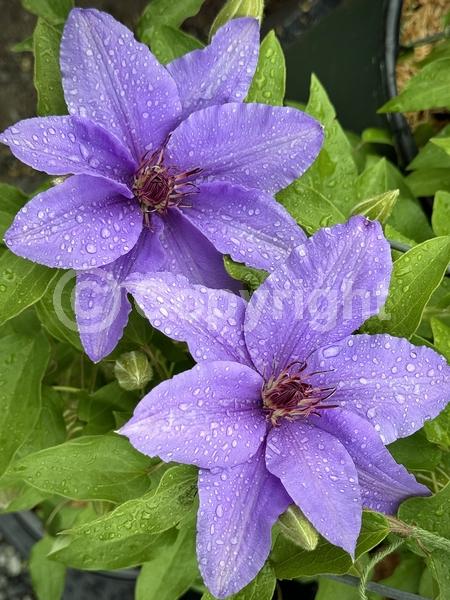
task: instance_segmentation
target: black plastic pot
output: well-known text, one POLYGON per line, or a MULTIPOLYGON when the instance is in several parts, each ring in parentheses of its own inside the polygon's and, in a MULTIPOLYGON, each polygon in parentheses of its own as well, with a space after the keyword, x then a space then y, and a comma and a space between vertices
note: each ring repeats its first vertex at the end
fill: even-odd
POLYGON ((308 99, 311 73, 315 73, 324 85, 335 107, 340 121, 344 128, 359 133, 369 127, 389 127, 393 133, 400 164, 405 165, 411 161, 417 151, 410 129, 403 115, 395 113, 387 115, 377 114, 378 108, 397 93, 395 68, 399 47, 399 30, 403 0, 315 0, 307 12, 303 12, 298 1, 290 2, 269 16, 265 24, 266 29, 274 27, 280 37, 286 55, 287 71, 287 98, 304 102, 308 99))

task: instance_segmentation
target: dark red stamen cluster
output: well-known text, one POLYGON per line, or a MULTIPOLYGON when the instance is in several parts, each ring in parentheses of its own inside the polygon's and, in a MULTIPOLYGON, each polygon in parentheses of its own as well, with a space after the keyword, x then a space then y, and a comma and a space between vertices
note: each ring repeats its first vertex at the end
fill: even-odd
POLYGON ((183 204, 184 198, 198 189, 190 179, 202 171, 198 168, 183 172, 179 172, 177 168, 164 165, 164 148, 149 155, 148 153, 144 156, 134 177, 132 189, 140 204, 146 226, 150 224, 150 216, 153 211, 164 215, 171 206, 188 206, 183 204))
POLYGON ((280 419, 285 418, 289 420, 294 420, 301 417, 307 417, 313 414, 320 415, 321 410, 329 408, 336 408, 338 405, 324 404, 335 392, 335 388, 319 388, 314 386, 307 381, 314 373, 305 374, 306 363, 292 363, 276 377, 272 376, 265 385, 262 392, 263 406, 272 425, 277 426, 280 419), (294 372, 293 369, 296 365, 300 365, 294 372))

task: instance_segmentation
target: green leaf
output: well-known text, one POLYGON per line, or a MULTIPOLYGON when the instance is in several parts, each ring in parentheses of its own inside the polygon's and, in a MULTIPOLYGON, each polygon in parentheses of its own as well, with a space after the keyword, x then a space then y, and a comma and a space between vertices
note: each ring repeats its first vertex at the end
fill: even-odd
MULTIPOLYGON (((450 483, 442 490, 431 497, 421 497, 409 499, 402 503, 399 510, 399 518, 409 524, 420 528, 435 535, 430 536, 447 543, 450 548, 450 514, 448 509, 450 502, 450 483)), ((440 590, 439 599, 446 600, 450 591, 450 572, 448 568, 450 557, 449 552, 430 542, 429 536, 419 533, 417 537, 421 543, 416 549, 420 553, 426 548, 427 561, 438 583, 440 590)))
POLYGON ((367 167, 359 177, 357 185, 358 197, 362 200, 397 189, 401 192, 388 221, 391 226, 407 237, 420 242, 432 237, 433 233, 425 214, 400 173, 395 167, 384 158, 367 167))
POLYGON ((394 146, 391 132, 385 129, 377 128, 367 128, 362 132, 361 136, 361 140, 365 143, 370 143, 390 145, 394 146))
POLYGON ((425 565, 422 559, 416 555, 409 552, 402 552, 400 556, 400 562, 393 574, 378 582, 391 587, 412 593, 419 593, 419 588, 425 565))
POLYGON ((443 236, 450 235, 450 193, 448 192, 441 191, 436 194, 433 206, 432 221, 433 230, 437 236, 443 236))
POLYGON ((0 474, 4 472, 14 455, 26 440, 38 419, 41 407, 41 381, 46 370, 49 357, 49 344, 44 335, 41 333, 33 336, 8 335, 0 339, 0 410, 2 417, 0 421, 0 474))
POLYGON ((197 489, 196 483, 197 473, 194 468, 183 466, 175 466, 165 472, 156 491, 151 491, 138 498, 125 502, 114 510, 91 522, 69 530, 52 553, 52 558, 76 568, 91 569, 111 569, 129 567, 152 559, 154 546, 160 542, 159 535, 175 526, 193 510, 197 489))
POLYGON ((431 323, 432 331, 433 333, 434 345, 437 351, 444 355, 448 362, 450 363, 450 326, 435 318, 431 318, 431 323))
POLYGON ((311 79, 310 94, 306 112, 317 119, 324 126, 325 132, 325 141, 317 159, 306 173, 294 183, 302 207, 308 206, 305 211, 313 211, 319 194, 325 197, 329 203, 335 207, 327 224, 332 224, 334 219, 342 213, 346 219, 350 214, 356 200, 356 189, 357 169, 353 158, 352 147, 346 135, 336 119, 336 113, 324 89, 317 78, 313 75, 311 79))
POLYGON ((441 450, 428 441, 423 431, 419 431, 411 436, 399 439, 388 446, 389 451, 397 462, 403 464, 408 470, 415 471, 433 471, 440 462, 442 455, 441 450))
POLYGON ((379 315, 368 320, 363 329, 370 333, 387 333, 400 337, 411 337, 419 325, 425 307, 433 293, 441 282, 450 261, 450 236, 445 236, 428 240, 414 247, 394 262, 393 272, 391 280, 389 295, 384 308, 379 315))
POLYGON ((121 503, 146 493, 151 485, 148 472, 153 463, 149 458, 136 451, 124 437, 113 434, 96 436, 83 436, 29 455, 15 464, 14 471, 27 482, 43 492, 54 495, 59 495, 76 500, 100 500, 121 503))
POLYGON ((450 106, 450 57, 445 57, 427 65, 416 75, 409 81, 402 93, 388 101, 378 112, 401 112, 416 111, 439 107, 445 107, 450 106))
POLYGON ((225 268, 228 274, 233 278, 244 283, 253 291, 257 289, 265 280, 268 274, 266 271, 255 269, 247 266, 242 263, 238 263, 234 261, 229 257, 225 255, 224 260, 225 268))
POLYGON ((82 351, 82 347, 77 328, 76 320, 72 304, 74 291, 75 279, 74 272, 70 271, 56 271, 57 275, 52 280, 46 292, 39 302, 35 306, 37 315, 43 326, 51 336, 62 342, 68 342, 76 349, 82 351))
POLYGON ((50 24, 56 25, 64 23, 70 10, 73 8, 74 4, 73 0, 22 0, 22 6, 28 11, 45 20, 50 24))
POLYGON ((445 150, 436 145, 435 141, 441 138, 450 136, 450 125, 448 125, 439 132, 437 136, 428 141, 419 151, 417 155, 409 165, 408 169, 413 170, 429 169, 433 168, 448 169, 450 168, 450 156, 445 151, 445 150))
POLYGON ((4 183, 0 183, 0 236, 2 240, 5 233, 10 226, 16 214, 20 210, 27 200, 26 194, 17 188, 4 183))
POLYGON ((190 523, 179 531, 174 544, 163 546, 153 559, 143 565, 137 580, 135 596, 135 600, 171 600, 181 597, 191 586, 198 577, 198 571, 195 547, 195 523, 190 523))
POLYGON ((137 402, 136 395, 129 392, 121 388, 117 382, 112 382, 102 387, 92 394, 82 394, 79 400, 78 413, 79 419, 87 423, 83 430, 83 435, 88 435, 106 433, 116 428, 115 412, 125 413, 130 418, 137 402))
POLYGON ((0 325, 19 314, 27 308, 40 300, 45 293, 56 273, 55 271, 46 267, 19 257, 7 250, 0 254, 0 325))
POLYGON ((151 47, 152 52, 162 64, 166 64, 187 53, 203 47, 202 43, 194 37, 178 29, 167 25, 161 24, 143 32, 142 41, 151 47))
MULTIPOLYGON (((352 562, 350 555, 343 550, 321 538, 316 548, 312 551, 303 550, 282 536, 278 536, 270 559, 277 577, 283 579, 290 579, 298 577, 312 577, 322 573, 344 574, 351 568, 352 562)), ((362 527, 356 550, 356 556, 359 557, 380 543, 389 534, 389 526, 383 515, 368 511, 363 511, 363 518, 362 527)))
POLYGON ((37 112, 39 116, 67 114, 67 111, 61 81, 61 75, 59 61, 59 53, 62 30, 58 26, 52 25, 40 18, 37 23, 33 36, 35 62, 34 75, 34 83, 38 97, 37 112))
POLYGON ((51 560, 47 556, 54 542, 53 538, 45 536, 33 546, 28 563, 34 592, 38 600, 59 600, 62 596, 64 590, 65 584, 66 567, 51 560))
POLYGON ((188 18, 196 15, 200 9, 204 0, 183 0, 183 2, 178 2, 171 0, 152 0, 145 9, 137 25, 137 34, 141 40, 145 36, 151 36, 151 30, 162 25, 167 25, 176 28, 180 27, 183 22, 188 18))
POLYGON ((284 54, 281 46, 273 29, 267 35, 261 44, 258 62, 255 74, 246 99, 247 102, 260 103, 274 105, 283 105, 286 82, 286 70, 284 54))
MULTIPOLYGON (((227 600, 271 600, 275 591, 276 579, 273 571, 270 565, 266 564, 254 580, 239 592, 227 597, 227 600)), ((207 591, 202 597, 201 600, 215 600, 214 596, 207 591)))
POLYGON ((414 194, 419 197, 430 196, 434 195, 437 191, 442 190, 450 191, 450 168, 430 168, 428 169, 421 169, 413 172, 405 179, 408 185, 414 194))
POLYGON ((234 18, 243 17, 255 17, 261 24, 264 8, 264 0, 227 0, 213 22, 210 32, 210 37, 213 36, 216 31, 226 23, 234 18))

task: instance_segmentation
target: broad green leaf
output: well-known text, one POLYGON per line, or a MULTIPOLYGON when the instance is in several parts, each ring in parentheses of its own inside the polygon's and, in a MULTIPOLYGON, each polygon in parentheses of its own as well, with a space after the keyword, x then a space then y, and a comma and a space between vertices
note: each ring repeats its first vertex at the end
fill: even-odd
POLYGON ((5 232, 10 226, 16 214, 25 203, 27 200, 27 196, 19 189, 4 183, 0 183, 0 238, 3 239, 5 232))
POLYGON ((431 196, 441 190, 450 191, 450 168, 446 167, 447 168, 437 168, 421 169, 413 172, 405 179, 412 192, 419 197, 431 196))
POLYGON ((201 7, 204 0, 183 0, 182 2, 171 0, 151 0, 145 9, 137 25, 137 33, 140 39, 151 34, 151 30, 162 25, 166 25, 177 28, 188 18, 197 14, 201 7))
POLYGON ((67 110, 61 82, 61 76, 59 62, 59 51, 62 31, 58 26, 49 24, 48 22, 40 18, 37 23, 33 36, 35 62, 34 75, 34 83, 38 97, 37 112, 39 116, 67 114, 67 110))
POLYGON ((311 79, 310 94, 309 100, 305 111, 317 119, 325 128, 325 141, 317 159, 304 175, 295 182, 295 188, 302 206, 307 205, 306 211, 312 212, 317 201, 317 194, 324 196, 335 208, 327 224, 332 224, 332 220, 341 212, 345 218, 349 216, 356 200, 355 188, 357 175, 357 170, 349 140, 336 119, 336 113, 324 89, 317 78, 313 75, 311 79))
POLYGON ((54 541, 51 537, 45 536, 34 545, 31 551, 28 565, 34 591, 38 600, 59 600, 62 596, 64 590, 65 584, 66 567, 49 559, 47 556, 52 546, 54 541))
POLYGON ((402 234, 418 242, 432 237, 433 233, 425 214, 400 173, 395 167, 384 158, 378 160, 374 164, 370 164, 359 176, 357 186, 358 196, 361 200, 398 189, 400 194, 388 222, 392 226, 402 234))
POLYGON ((243 17, 254 17, 261 23, 263 17, 264 5, 264 0, 227 0, 213 22, 210 32, 210 36, 214 35, 215 32, 226 23, 234 18, 243 17))
POLYGON ((151 485, 148 472, 152 465, 151 460, 135 450, 123 436, 113 435, 83 436, 26 456, 15 465, 14 471, 30 484, 44 492, 77 500, 100 500, 121 503, 146 493, 151 485))
POLYGON ((30 12, 45 20, 50 24, 54 25, 63 24, 65 21, 69 12, 74 5, 73 0, 22 0, 23 7, 30 12))
POLYGON ((135 600, 171 600, 181 597, 190 587, 198 577, 198 571, 195 544, 195 523, 190 523, 179 531, 175 541, 172 545, 163 546, 160 551, 153 559, 143 565, 136 584, 135 600))
POLYGON ((33 336, 8 335, 0 339, 0 410, 2 417, 0 421, 0 474, 4 472, 14 455, 26 440, 38 420, 41 407, 41 381, 46 370, 49 357, 49 344, 44 335, 41 333, 33 336))
POLYGON ((402 464, 408 469, 412 471, 420 471, 424 470, 433 471, 440 461, 442 456, 441 450, 428 441, 423 431, 419 431, 414 434, 405 438, 401 438, 389 445, 389 451, 397 462, 402 464))
POLYGON ((283 105, 286 82, 286 70, 284 54, 281 46, 273 29, 267 35, 261 44, 258 62, 255 74, 246 99, 247 102, 261 103, 273 105, 283 105))
POLYGON ((450 261, 450 236, 445 236, 428 240, 414 247, 394 262, 393 272, 391 280, 389 295, 384 308, 379 315, 368 320, 363 329, 370 333, 389 333, 394 336, 405 337, 411 337, 419 325, 425 307, 434 291, 440 284, 450 261))
POLYGON ((176 525, 192 511, 197 492, 196 480, 197 474, 194 468, 183 466, 175 466, 165 472, 156 491, 151 491, 138 498, 126 502, 110 512, 91 522, 67 531, 67 535, 60 539, 52 554, 52 558, 76 568, 93 569, 104 569, 123 568, 149 561, 153 556, 152 551, 156 544, 166 540, 167 535, 158 536, 176 525))
POLYGON ((448 125, 439 132, 437 136, 431 139, 420 149, 418 154, 413 160, 407 168, 414 171, 418 170, 439 168, 440 169, 450 169, 450 157, 445 150, 436 144, 436 140, 450 136, 450 125, 448 125))
POLYGON ((450 106, 450 57, 445 57, 429 64, 419 71, 408 83, 403 91, 397 96, 388 101, 378 112, 399 112, 416 111, 439 107, 445 107, 450 106))
POLYGON ((225 268, 228 274, 233 278, 244 283, 252 290, 256 290, 264 281, 268 275, 266 271, 255 269, 234 261, 229 257, 225 255, 224 260, 225 268))
MULTIPOLYGON (((312 577, 322 573, 344 574, 350 569, 352 562, 350 555, 343 550, 321 538, 316 548, 312 551, 303 550, 282 536, 278 536, 270 559, 277 577, 283 579, 290 579, 298 577, 312 577)), ((380 543, 389 534, 389 526, 383 515, 364 510, 362 527, 356 550, 356 556, 359 557, 380 543)))
POLYGON ((416 555, 410 552, 401 552, 400 557, 400 563, 395 569, 394 573, 388 577, 379 581, 381 583, 390 587, 412 593, 419 593, 419 588, 425 565, 424 561, 416 555))
POLYGON ((19 314, 27 308, 40 300, 45 293, 51 282, 56 275, 55 271, 46 267, 19 257, 7 250, 0 254, 0 325, 19 314))
MULTIPOLYGON (((227 600, 271 600, 275 591, 276 579, 273 571, 270 565, 266 564, 264 568, 259 573, 255 579, 239 592, 227 597, 227 600)), ((214 596, 208 592, 205 592, 200 600, 215 600, 214 596)))
POLYGON ((418 534, 419 545, 415 547, 421 555, 426 550, 427 561, 438 584, 440 592, 439 600, 447 600, 450 592, 450 572, 448 568, 450 557, 450 551, 445 549, 445 543, 450 549, 450 513, 448 509, 450 502, 450 484, 432 497, 421 497, 408 499, 399 507, 399 518, 409 524, 425 530, 425 534, 418 534), (426 532, 433 534, 434 539, 430 540, 426 532))
POLYGON ((277 194, 277 199, 307 233, 312 234, 320 228, 344 222, 348 219, 333 202, 315 189, 306 185, 303 181, 303 177, 295 181, 289 186, 277 194))
POLYGON ((443 236, 450 235, 450 193, 448 192, 441 191, 436 194, 433 205, 432 222, 433 230, 437 236, 443 236))
POLYGON ((178 29, 167 25, 162 24, 149 30, 144 31, 142 37, 142 41, 150 46, 153 53, 162 64, 166 64, 187 53, 203 47, 202 43, 194 37, 178 29))
POLYGON ((73 272, 69 271, 64 272, 58 271, 41 300, 35 306, 37 315, 43 326, 51 336, 62 342, 70 343, 76 350, 83 350, 77 329, 76 319, 73 308, 73 301, 75 278, 73 272))
POLYGON ((358 589, 347 584, 336 581, 323 577, 319 577, 318 582, 318 590, 314 600, 360 600, 358 589))

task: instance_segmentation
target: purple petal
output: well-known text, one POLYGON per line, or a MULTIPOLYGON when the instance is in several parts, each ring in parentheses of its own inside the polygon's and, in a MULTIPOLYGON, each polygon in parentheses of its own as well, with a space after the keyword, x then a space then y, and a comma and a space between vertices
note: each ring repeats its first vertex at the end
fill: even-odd
POLYGON ((178 120, 181 110, 176 84, 164 67, 159 64, 146 45, 137 42, 130 31, 108 14, 92 9, 73 9, 70 14, 64 30, 61 46, 61 67, 65 97, 70 114, 86 117, 113 133, 130 149, 135 160, 140 160, 146 151, 160 147, 178 120))
POLYGON ((124 186, 105 179, 83 175, 74 175, 61 184, 37 195, 20 210, 11 226, 5 234, 5 242, 14 253, 39 263, 52 267, 72 268, 80 270, 108 264, 129 251, 136 243, 142 229, 142 216, 137 202, 133 199, 128 199, 121 195, 124 186))
POLYGON ((178 209, 170 209, 164 219, 164 230, 161 237, 161 241, 166 255, 166 262, 164 266, 164 270, 187 277, 191 283, 198 283, 211 288, 224 289, 238 292, 242 284, 231 278, 226 272, 223 261, 223 256, 199 230, 189 222, 178 209))
POLYGON ((248 305, 245 324, 246 343, 254 363, 260 372, 267 374, 281 370, 294 361, 304 361, 317 348, 340 339, 353 332, 370 316, 378 312, 387 296, 392 265, 389 245, 383 235, 381 226, 362 217, 354 217, 348 223, 321 230, 292 252, 286 263, 270 276, 253 295, 248 305))
POLYGON ((79 332, 85 351, 93 362, 98 362, 113 351, 121 337, 131 309, 126 290, 123 286, 123 282, 130 273, 135 271, 146 272, 156 271, 162 264, 164 257, 157 233, 144 228, 137 243, 132 250, 112 263, 91 271, 84 272, 77 274, 76 299, 76 315, 79 332))
POLYGON ((313 385, 337 388, 332 397, 332 402, 359 414, 370 421, 384 443, 388 444, 400 437, 408 436, 421 428, 425 420, 431 419, 438 415, 450 400, 450 368, 443 357, 425 346, 416 347, 406 340, 385 335, 356 335, 337 342, 314 353, 308 362, 309 371, 320 371, 309 379, 313 385))
POLYGON ((247 94, 257 65, 259 50, 259 25, 257 20, 249 18, 241 18, 230 21, 219 30, 212 39, 210 45, 203 49, 195 50, 175 60, 167 66, 169 72, 177 83, 179 93, 183 108, 183 119, 193 112, 212 105, 216 105, 236 101, 243 101, 247 94))
POLYGON ((88 120, 77 117, 58 116, 52 117, 26 119, 7 129, 0 137, 0 141, 8 145, 14 155, 23 162, 38 170, 52 175, 87 174, 101 176, 124 183, 129 183, 136 168, 136 164, 129 152, 116 138, 101 127, 88 120))
POLYGON ((230 254, 234 260, 259 268, 271 271, 276 265, 285 260, 293 249, 305 241, 306 237, 295 221, 274 198, 263 192, 223 182, 201 183, 197 194, 192 196, 191 206, 183 210, 184 216, 206 236, 219 251, 230 254))
POLYGON ((288 493, 317 530, 329 541, 353 555, 361 524, 361 501, 356 468, 349 454, 337 438, 307 422, 298 420, 293 422, 284 420, 280 427, 272 429, 268 436, 266 452, 266 463, 269 470, 280 479, 288 493))
POLYGON ((192 114, 173 132, 167 147, 167 161, 183 170, 202 168, 200 178, 222 180, 242 185, 247 188, 261 189, 269 193, 274 193, 285 187, 305 172, 312 165, 320 150, 323 139, 322 126, 311 117, 293 108, 277 107, 259 104, 247 104, 232 103, 220 106, 212 106, 192 114))
POLYGON ((190 284, 186 278, 168 273, 159 273, 151 276, 136 274, 128 278, 125 284, 152 325, 173 339, 187 342, 191 353, 197 362, 216 360, 228 360, 254 367, 244 344, 243 325, 246 303, 243 299, 234 294, 221 290, 208 289, 202 286, 190 284))
POLYGON ((356 414, 338 409, 321 411, 321 417, 312 417, 316 426, 337 437, 352 458, 358 473, 358 480, 361 491, 363 507, 388 514, 396 514, 399 504, 410 496, 429 495, 429 489, 418 483, 412 475, 401 465, 397 464, 380 439, 379 435, 368 421, 356 414))
POLYGON ((270 474, 266 468, 264 458, 264 445, 248 463, 226 470, 200 471, 198 488, 200 501, 197 524, 197 552, 200 570, 207 588, 218 598, 223 598, 237 592, 252 580, 264 565, 271 547, 271 530, 278 517, 285 511, 292 501, 277 478, 270 474))
POLYGON ((196 465, 204 468, 231 467, 245 462, 255 454, 265 436, 266 422, 261 406, 261 396, 262 378, 253 370, 246 366, 231 362, 202 362, 190 370, 161 383, 140 401, 132 418, 119 432, 129 438, 133 446, 146 455, 157 456, 166 461, 174 461, 196 465))

